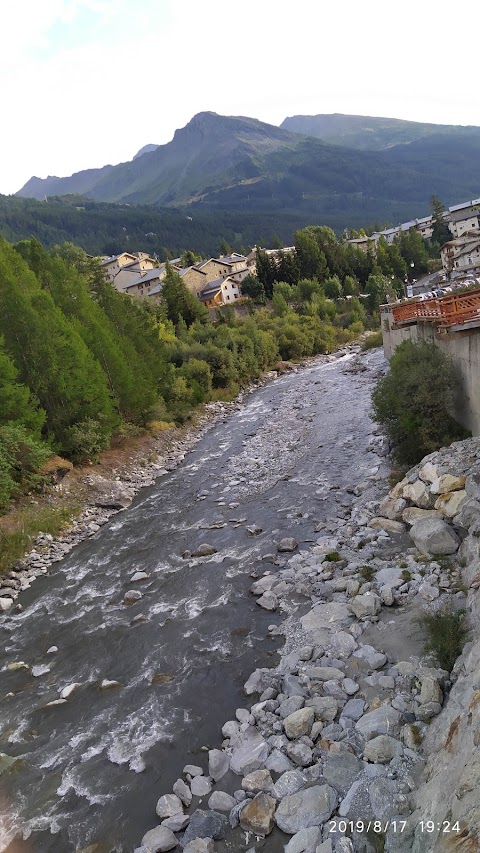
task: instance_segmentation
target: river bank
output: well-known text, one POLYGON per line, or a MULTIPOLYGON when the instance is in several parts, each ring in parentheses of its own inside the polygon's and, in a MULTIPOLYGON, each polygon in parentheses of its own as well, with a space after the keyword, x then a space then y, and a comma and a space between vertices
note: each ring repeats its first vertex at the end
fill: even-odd
POLYGON ((78 851, 91 844, 95 850, 130 850, 150 823, 157 788, 173 784, 181 770, 184 751, 197 755, 203 746, 217 742, 219 729, 241 703, 245 678, 254 666, 267 666, 283 638, 274 636, 265 642, 268 627, 282 616, 260 609, 248 594, 249 575, 266 567, 273 540, 294 534, 303 547, 315 539, 315 527, 345 511, 340 502, 354 499, 345 491, 380 460, 374 453, 364 456, 374 430, 369 417, 371 388, 383 359, 379 351, 362 356, 363 367, 350 349, 349 354, 320 360, 249 393, 241 406, 220 417, 176 467, 139 492, 127 510, 112 517, 21 593, 22 612, 12 608, 3 617, 1 628, 5 664, 1 673, 2 717, 2 752, 18 760, 13 771, 2 777, 4 795, 9 803, 0 823, 0 848, 25 851, 78 851), (210 558, 192 556, 201 545, 212 540, 216 551, 210 558))
MULTIPOLYGON (((254 670, 243 687, 247 700, 222 727, 223 740, 186 766, 169 793, 161 795, 156 806, 158 825, 146 833, 135 853, 148 853, 183 848, 184 853, 227 851, 306 853, 341 853, 384 850, 398 853, 477 848, 478 804, 474 795, 480 765, 475 756, 478 737, 478 642, 468 643, 451 673, 424 652, 424 639, 417 617, 469 610, 471 631, 476 635, 479 590, 480 458, 479 439, 470 439, 425 457, 382 501, 365 501, 379 470, 348 491, 358 499, 334 523, 318 525, 319 538, 305 551, 293 537, 281 539, 249 591, 263 610, 288 614, 279 625, 269 625, 269 634, 285 638, 278 665, 254 670), (443 774, 437 773, 439 756, 443 774)), ((372 443, 381 451, 381 438, 372 443)))

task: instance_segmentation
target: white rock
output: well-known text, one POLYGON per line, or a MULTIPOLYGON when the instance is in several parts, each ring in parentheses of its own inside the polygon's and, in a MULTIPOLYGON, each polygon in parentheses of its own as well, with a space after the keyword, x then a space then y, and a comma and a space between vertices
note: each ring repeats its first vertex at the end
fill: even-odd
POLYGON ((457 476, 449 474, 444 474, 437 478, 430 487, 430 494, 437 495, 462 489, 465 487, 466 478, 462 476, 457 476))
POLYGON ((413 484, 406 485, 403 489, 403 497, 417 506, 421 508, 428 509, 430 505, 430 498, 425 483, 420 480, 416 480, 413 484))
POLYGON ((159 798, 156 805, 156 813, 160 819, 167 818, 177 814, 183 814, 183 803, 177 795, 173 794, 166 794, 159 798))
POLYGON ((67 699, 77 688, 81 686, 81 683, 76 682, 78 683, 73 683, 63 688, 60 694, 60 698, 67 699))

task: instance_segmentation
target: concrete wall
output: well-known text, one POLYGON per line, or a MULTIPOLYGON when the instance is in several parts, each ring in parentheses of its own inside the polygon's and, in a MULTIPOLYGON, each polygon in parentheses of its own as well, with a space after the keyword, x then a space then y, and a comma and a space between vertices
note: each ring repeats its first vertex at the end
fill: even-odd
POLYGON ((390 359, 398 345, 408 338, 414 342, 425 341, 435 344, 450 358, 458 369, 459 383, 455 411, 455 416, 460 423, 472 432, 474 436, 480 435, 480 327, 462 331, 448 332, 437 332, 432 323, 420 322, 392 329, 393 319, 389 309, 382 308, 382 329, 385 357, 390 359))

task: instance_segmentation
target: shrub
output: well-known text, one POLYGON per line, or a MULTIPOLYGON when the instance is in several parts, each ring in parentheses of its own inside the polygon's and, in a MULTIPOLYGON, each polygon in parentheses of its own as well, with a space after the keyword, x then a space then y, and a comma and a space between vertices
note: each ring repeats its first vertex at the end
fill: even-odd
POLYGON ((394 446, 394 451, 399 463, 413 465, 431 452, 456 440, 467 437, 469 433, 452 418, 454 395, 458 383, 456 372, 451 361, 433 344, 425 343, 416 344, 405 340, 397 349, 391 360, 389 373, 378 381, 372 396, 375 419, 383 425, 394 446))
POLYGON ((366 351, 375 348, 383 346, 383 336, 381 331, 376 331, 368 336, 362 343, 362 350, 366 351))
POLYGON ((337 550, 332 552, 328 553, 324 556, 323 562, 337 562, 341 560, 342 559, 340 554, 337 550))
POLYGON ((73 458, 80 462, 87 462, 85 461, 97 462, 101 451, 106 450, 109 446, 109 435, 105 431, 100 421, 92 418, 87 418, 70 427, 69 432, 69 450, 73 458))
POLYGON ((468 630, 465 624, 465 611, 445 608, 434 613, 425 613, 417 620, 426 633, 425 650, 435 655, 440 666, 450 672, 462 651, 468 635, 468 630))
POLYGON ((12 498, 24 491, 36 486, 42 482, 42 477, 37 473, 37 469, 50 457, 51 451, 47 446, 31 436, 25 428, 17 425, 5 425, 0 428, 0 510, 4 509, 12 498))
POLYGON ((372 566, 368 565, 365 565, 360 568, 360 574, 366 582, 370 582, 374 579, 375 572, 372 566))

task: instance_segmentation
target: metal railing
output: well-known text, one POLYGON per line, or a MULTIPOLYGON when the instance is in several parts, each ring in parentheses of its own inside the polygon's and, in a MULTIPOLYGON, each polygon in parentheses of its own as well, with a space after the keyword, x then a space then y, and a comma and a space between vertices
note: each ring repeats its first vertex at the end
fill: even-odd
POLYGON ((395 324, 418 320, 429 321, 441 327, 461 324, 476 319, 480 319, 480 288, 466 292, 446 295, 442 297, 428 299, 423 301, 405 303, 392 307, 392 313, 395 324))

